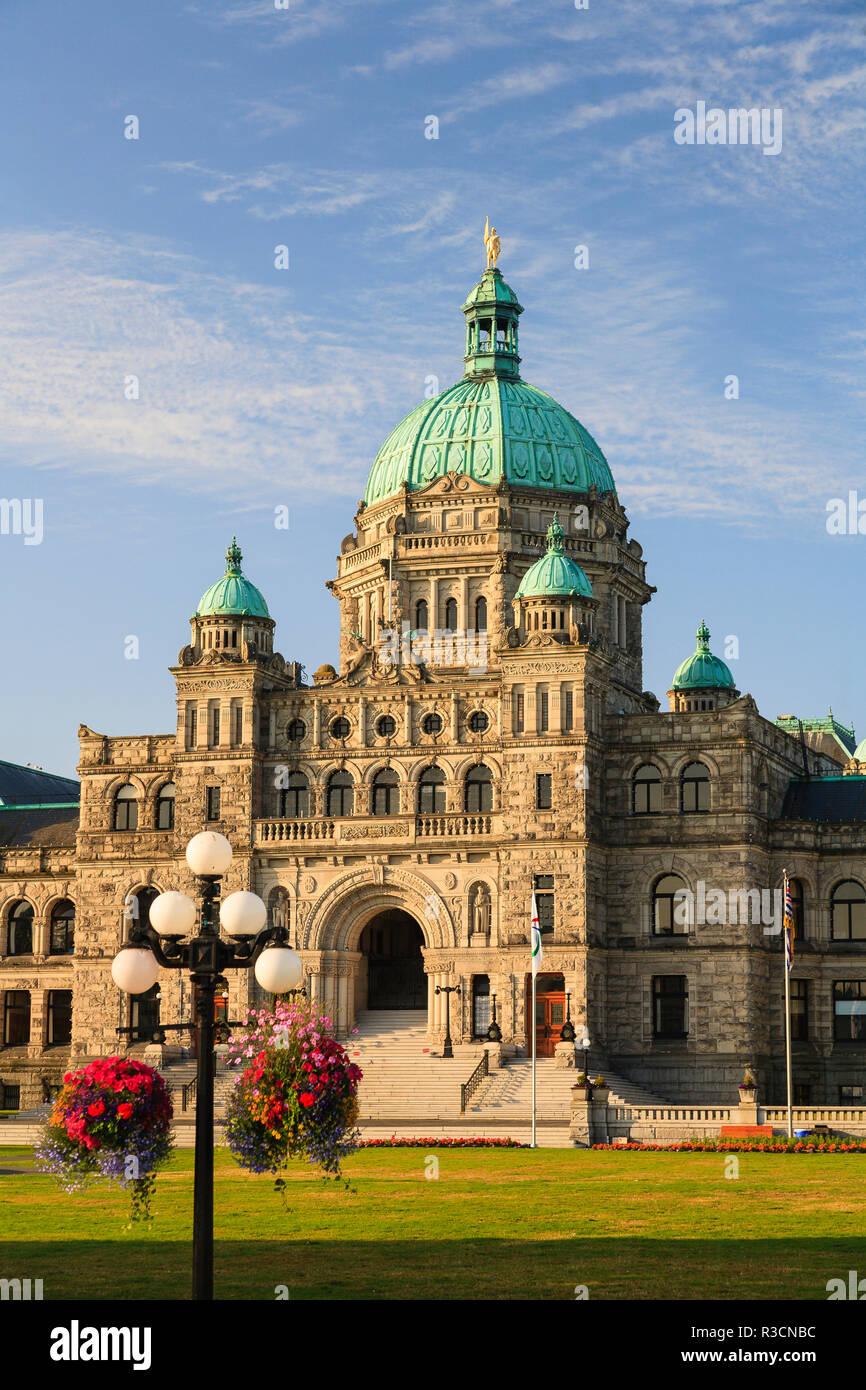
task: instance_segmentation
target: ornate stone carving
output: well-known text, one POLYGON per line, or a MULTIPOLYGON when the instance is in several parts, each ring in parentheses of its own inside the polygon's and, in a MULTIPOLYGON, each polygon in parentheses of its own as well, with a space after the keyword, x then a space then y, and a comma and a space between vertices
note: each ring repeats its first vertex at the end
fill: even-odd
POLYGON ((310 894, 314 893, 317 886, 317 882, 314 876, 309 874, 302 879, 302 887, 305 893, 310 894))

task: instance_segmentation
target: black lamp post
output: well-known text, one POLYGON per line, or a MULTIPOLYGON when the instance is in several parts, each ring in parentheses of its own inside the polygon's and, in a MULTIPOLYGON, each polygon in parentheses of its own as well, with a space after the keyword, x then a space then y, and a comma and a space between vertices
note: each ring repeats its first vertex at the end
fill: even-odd
POLYGON ((566 1020, 562 1027, 560 1036, 562 1041, 574 1043, 576 1037, 575 1030, 570 1017, 570 991, 566 991, 567 1009, 567 1015, 566 1020))
POLYGON ((501 1042, 502 1038, 502 1032, 497 1022, 496 1013, 496 992, 492 991, 492 1020, 487 1032, 487 1039, 492 1042, 501 1042))
POLYGON ((459 985, 457 986, 437 986, 435 992, 437 995, 441 993, 445 995, 446 1001, 446 1036, 444 1041, 442 1058, 453 1058, 453 1052, 452 1041, 450 1031, 450 994, 455 992, 458 996, 462 993, 459 985))
POLYGON ((213 1212, 215 999, 217 988, 225 987, 221 975, 226 969, 254 967, 260 986, 272 993, 284 993, 298 985, 302 971, 300 959, 288 946, 289 935, 285 927, 266 927, 267 907, 255 894, 243 891, 231 894, 217 910, 219 883, 231 863, 231 843, 216 832, 203 832, 193 838, 186 850, 187 863, 198 881, 201 911, 188 895, 172 891, 158 896, 150 907, 150 926, 133 925, 111 968, 115 983, 130 994, 142 994, 156 982, 160 968, 189 970, 194 987, 197 1058, 193 1246, 193 1299, 213 1300, 213 1212), (232 941, 227 943, 219 937, 220 924, 232 941))

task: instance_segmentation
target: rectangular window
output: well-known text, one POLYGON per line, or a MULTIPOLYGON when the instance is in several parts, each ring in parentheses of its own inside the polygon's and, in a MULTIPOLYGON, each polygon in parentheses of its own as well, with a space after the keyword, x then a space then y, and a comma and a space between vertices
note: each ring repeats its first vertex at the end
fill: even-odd
POLYGON ((208 787, 206 790, 206 819, 209 821, 220 821, 220 787, 208 787))
POLYGON ((685 1038, 688 1034, 688 985, 686 976, 655 976, 652 981, 653 1007, 653 1036, 657 1038, 685 1038))
POLYGON ((55 1046, 68 1045, 71 1039, 72 1009, 72 991, 50 991, 49 995, 48 1020, 48 1043, 55 1046))
POLYGON ((792 1087, 792 1100, 795 1105, 807 1105, 811 1103, 811 1087, 806 1083, 801 1083, 793 1082, 792 1087))
POLYGON ((214 704, 210 710, 210 727, 209 736, 211 746, 218 746, 220 739, 220 708, 218 704, 214 704))
POLYGON ((515 689, 513 692, 513 732, 521 734, 524 732, 524 691, 515 689))
POLYGON ((627 648, 627 603, 625 599, 621 597, 618 600, 619 610, 618 637, 620 648, 627 648))
POLYGON ((5 995, 5 1011, 4 1044, 11 1047, 27 1045, 30 1040, 30 994, 25 991, 7 991, 5 995))
POLYGON ((552 809, 552 775, 548 773, 536 775, 536 808, 546 810, 552 809))
POLYGON ((808 981, 801 979, 791 979, 790 983, 791 1001, 791 1035, 793 1041, 804 1041, 808 1039, 808 981))
POLYGON ((562 723, 563 731, 570 732, 573 728, 573 721, 574 715, 573 706, 574 704, 573 691, 571 687, 566 687, 562 693, 562 723))
POLYGON ((533 888, 535 892, 540 930, 543 934, 553 932, 555 923, 554 900, 554 879, 552 875, 535 875, 533 879, 533 888))
POLYGON ((0 1109, 8 1111, 16 1111, 20 1110, 20 1085, 4 1084, 0 1083, 0 1109))
POLYGON ((834 1036, 837 1041, 858 1042, 866 1041, 866 980, 855 980, 834 981, 834 1036))
POLYGON ((243 710, 242 706, 236 706, 234 713, 234 742, 237 747, 243 743, 243 710))
POLYGON ((549 728, 549 700, 547 688, 539 688, 537 692, 537 726, 538 732, 547 732, 549 728))
POLYGON ((473 1037, 486 1037, 491 1022, 491 996, 489 975, 475 975, 473 979, 472 991, 473 1009, 473 1037))
POLYGON ((862 1085, 842 1085, 839 1089, 839 1104, 861 1103, 863 1098, 863 1089, 862 1085))
POLYGON ((193 703, 187 704, 187 747, 192 748, 196 746, 197 740, 197 706, 193 703))

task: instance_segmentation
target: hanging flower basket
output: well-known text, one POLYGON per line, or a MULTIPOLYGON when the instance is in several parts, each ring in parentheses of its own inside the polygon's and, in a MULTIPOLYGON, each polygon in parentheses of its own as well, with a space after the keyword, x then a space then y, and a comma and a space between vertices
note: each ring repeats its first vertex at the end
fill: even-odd
POLYGON ((114 1057, 95 1061, 80 1071, 67 1074, 36 1150, 37 1167, 57 1178, 67 1192, 79 1190, 91 1182, 102 1180, 128 1188, 131 1195, 131 1220, 152 1220, 150 1206, 157 1168, 169 1158, 173 1143, 171 1128, 173 1109, 169 1091, 160 1072, 133 1059, 114 1057))
POLYGON ((249 1011, 245 1028, 228 1040, 227 1066, 244 1067, 227 1104, 226 1142, 240 1165, 256 1173, 268 1172, 277 1175, 277 1188, 284 1187, 278 1175, 293 1158, 303 1158, 318 1166, 326 1176, 340 1177, 342 1160, 357 1148, 357 1089, 362 1073, 332 1035, 331 1021, 308 999, 290 1002, 278 999, 273 1010, 249 1011))

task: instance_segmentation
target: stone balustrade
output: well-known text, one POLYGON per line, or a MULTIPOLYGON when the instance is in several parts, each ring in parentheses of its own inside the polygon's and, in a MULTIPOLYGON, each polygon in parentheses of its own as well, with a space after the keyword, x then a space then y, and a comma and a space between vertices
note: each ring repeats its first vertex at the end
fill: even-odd
POLYGON ((354 842, 393 840, 405 843, 434 839, 447 840, 496 836, 500 831, 500 816, 488 813, 443 813, 384 817, 362 816, 339 818, 324 817, 300 818, 265 818, 254 821, 254 844, 259 845, 282 843, 329 843, 345 845, 354 842))

